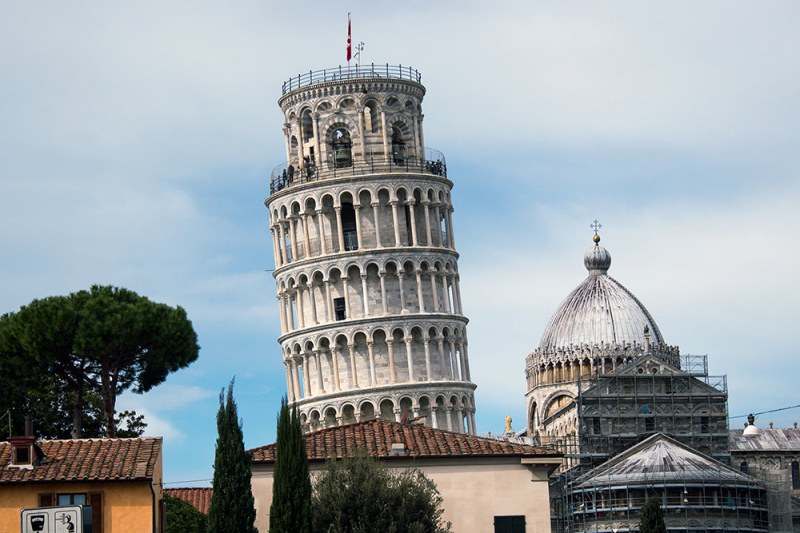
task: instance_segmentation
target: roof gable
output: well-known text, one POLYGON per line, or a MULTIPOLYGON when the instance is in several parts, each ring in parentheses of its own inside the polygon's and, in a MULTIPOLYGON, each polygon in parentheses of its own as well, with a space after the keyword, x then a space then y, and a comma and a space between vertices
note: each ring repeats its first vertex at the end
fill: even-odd
POLYGON ((46 456, 41 464, 31 469, 23 469, 10 466, 11 444, 7 442, 0 442, 0 484, 26 482, 79 481, 119 481, 152 480, 162 451, 162 438, 152 438, 110 439, 82 439, 43 441, 37 442, 46 456))
POLYGON ((682 481, 699 481, 709 479, 732 482, 751 482, 750 478, 727 465, 705 455, 662 433, 657 433, 620 453, 608 461, 578 478, 575 482, 576 486, 621 484, 625 485, 675 479, 682 481))
MULTIPOLYGON (((545 457, 560 458, 561 454, 553 450, 431 428, 418 424, 408 425, 377 418, 367 421, 322 429, 305 435, 306 450, 309 460, 324 460, 330 458, 341 458, 351 456, 354 448, 364 449, 368 455, 378 458, 389 458, 397 456, 402 458, 471 457, 545 457), (392 444, 403 444, 404 453, 399 455, 392 452, 392 444)), ((275 443, 250 450, 254 463, 270 463, 275 461, 275 443)))

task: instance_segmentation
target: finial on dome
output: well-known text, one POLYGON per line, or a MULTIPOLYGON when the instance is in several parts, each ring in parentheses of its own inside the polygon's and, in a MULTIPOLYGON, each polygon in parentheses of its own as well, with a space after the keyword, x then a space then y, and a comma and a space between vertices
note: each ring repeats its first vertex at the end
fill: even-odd
POLYGON ((598 231, 603 226, 596 218, 589 227, 595 232, 593 239, 595 246, 587 251, 584 257, 584 263, 587 269, 592 273, 599 274, 603 274, 607 272, 611 263, 611 257, 607 250, 599 245, 600 239, 598 231))
POLYGON ((589 227, 594 230, 594 235, 593 240, 597 246, 598 244, 599 246, 600 238, 600 237, 598 233, 598 230, 602 228, 602 225, 596 218, 591 225, 589 227))

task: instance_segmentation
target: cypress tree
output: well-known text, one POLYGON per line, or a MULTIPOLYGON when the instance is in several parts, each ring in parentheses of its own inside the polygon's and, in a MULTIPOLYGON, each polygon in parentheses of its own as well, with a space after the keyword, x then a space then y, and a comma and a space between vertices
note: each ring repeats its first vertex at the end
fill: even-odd
POLYGON ((218 438, 216 444, 213 483, 213 491, 208 520, 208 530, 218 533, 257 533, 254 523, 256 515, 251 487, 251 459, 244 448, 242 426, 237 413, 237 408, 233 398, 233 379, 228 387, 227 398, 224 397, 224 388, 220 395, 220 405, 217 415, 218 438))
POLYGON ((278 419, 275 466, 273 486, 273 499, 270 511, 270 533, 311 533, 311 488, 305 444, 299 417, 296 407, 289 409, 286 397, 282 401, 278 419))

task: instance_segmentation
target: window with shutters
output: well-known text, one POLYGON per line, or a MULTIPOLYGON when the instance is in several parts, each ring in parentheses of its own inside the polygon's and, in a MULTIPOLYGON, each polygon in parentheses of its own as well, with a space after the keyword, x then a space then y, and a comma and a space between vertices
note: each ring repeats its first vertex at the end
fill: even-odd
POLYGON ((494 516, 494 533, 525 533, 525 516, 519 515, 521 516, 494 516))

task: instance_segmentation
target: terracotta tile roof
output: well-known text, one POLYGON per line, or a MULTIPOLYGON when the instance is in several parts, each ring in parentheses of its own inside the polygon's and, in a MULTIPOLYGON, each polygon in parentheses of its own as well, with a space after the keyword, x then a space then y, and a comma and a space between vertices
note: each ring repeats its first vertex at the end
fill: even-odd
POLYGON ((73 481, 117 481, 152 480, 155 472, 155 468, 162 449, 162 438, 105 439, 44 440, 36 441, 46 456, 42 464, 31 469, 9 467, 12 447, 9 442, 0 442, 0 484, 26 482, 73 481))
POLYGON ((166 494, 172 497, 185 501, 204 514, 208 514, 210 508, 211 500, 213 493, 213 488, 174 488, 165 490, 166 494))
MULTIPOLYGON (((416 424, 406 425, 377 418, 367 421, 322 429, 306 435, 305 440, 309 460, 324 460, 330 457, 341 458, 349 455, 354 446, 366 450, 370 456, 382 458, 393 458, 392 443, 403 443, 406 452, 397 458, 476 457, 497 457, 504 456, 527 457, 549 457, 558 458, 562 455, 549 449, 436 429, 416 424)), ((254 462, 270 463, 275 461, 275 443, 250 450, 254 462)))

